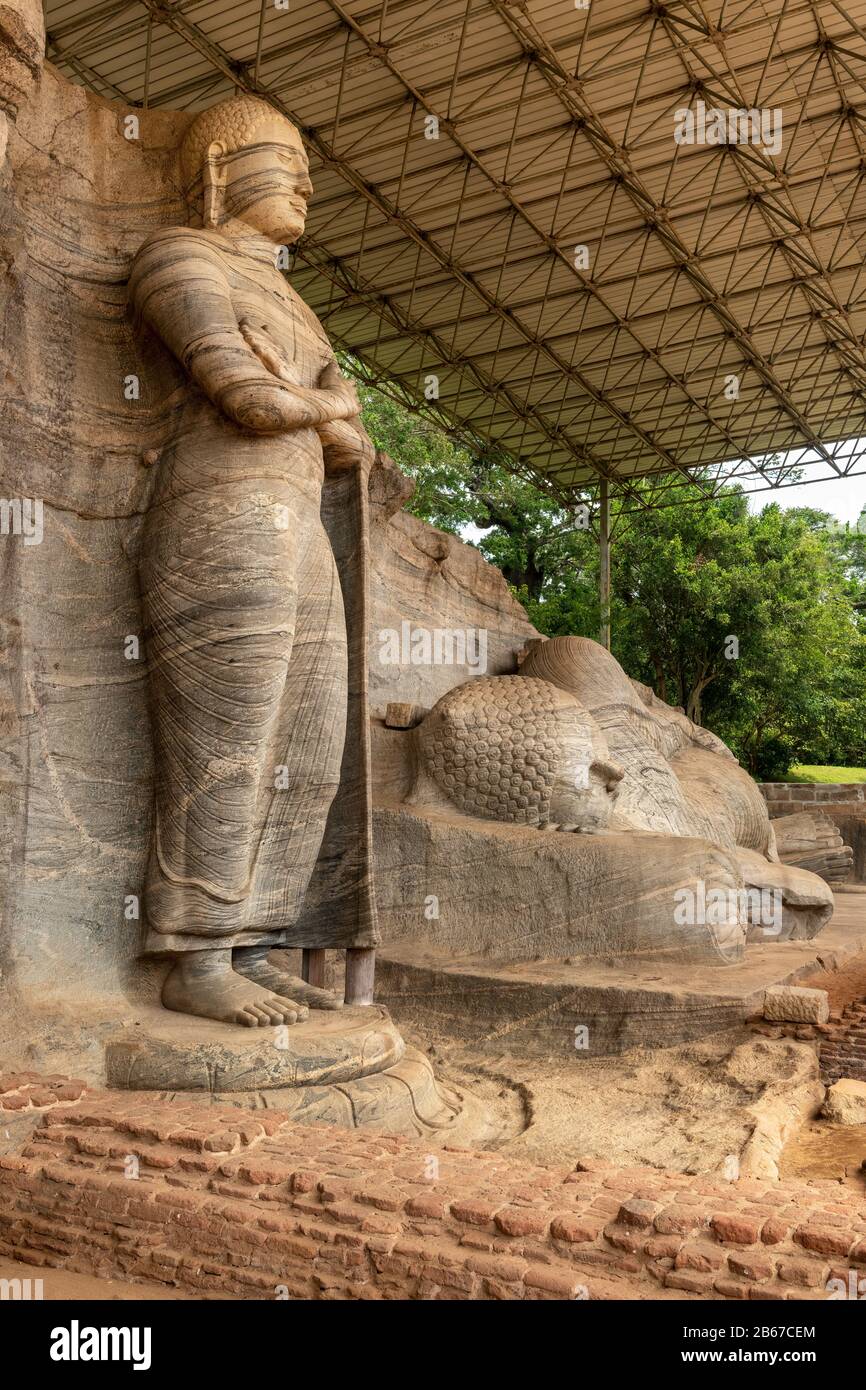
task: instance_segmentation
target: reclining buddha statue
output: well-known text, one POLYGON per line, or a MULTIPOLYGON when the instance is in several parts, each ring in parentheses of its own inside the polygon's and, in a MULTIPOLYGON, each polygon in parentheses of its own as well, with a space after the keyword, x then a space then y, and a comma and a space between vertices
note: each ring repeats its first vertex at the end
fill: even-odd
MULTIPOLYGON (((531 641, 520 655, 518 674, 476 677, 445 693, 413 731, 411 787, 402 804, 409 817, 427 817, 426 847, 414 850, 412 825, 403 825, 403 855, 423 854, 426 881, 440 906, 437 942, 497 959, 554 958, 569 954, 615 956, 664 950, 720 964, 739 961, 749 941, 767 942, 815 936, 833 913, 832 891, 818 875, 780 860, 767 807, 759 789, 721 740, 657 698, 649 688, 629 679, 613 656, 598 643, 580 636, 531 641), (474 828, 472 925, 464 930, 468 912, 459 899, 459 872, 452 860, 467 852, 470 823, 474 828), (524 918, 515 930, 503 931, 503 921, 521 913, 524 918)), ((391 936, 408 934, 407 911, 389 903, 388 872, 380 874, 380 893, 391 936)))

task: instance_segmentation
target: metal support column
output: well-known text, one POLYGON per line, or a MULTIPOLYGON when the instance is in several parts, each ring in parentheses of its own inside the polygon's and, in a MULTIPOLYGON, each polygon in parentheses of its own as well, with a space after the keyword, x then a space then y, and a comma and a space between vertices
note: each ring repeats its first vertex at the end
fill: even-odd
POLYGON ((610 609, 611 597, 610 574, 610 510, 609 483, 606 478, 601 478, 599 497, 599 547, 600 569, 599 589, 600 605, 600 629, 599 642, 609 651, 611 644, 610 609))

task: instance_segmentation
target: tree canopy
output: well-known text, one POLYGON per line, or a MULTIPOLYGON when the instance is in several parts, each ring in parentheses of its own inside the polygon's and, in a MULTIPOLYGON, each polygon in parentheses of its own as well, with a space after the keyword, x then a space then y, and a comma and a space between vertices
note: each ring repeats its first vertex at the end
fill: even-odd
MULTIPOLYGON (((813 508, 781 508, 776 502, 755 513, 734 484, 719 499, 706 504, 698 488, 683 493, 679 505, 654 511, 626 510, 616 498, 612 503, 612 651, 626 671, 723 737, 755 777, 781 778, 793 762, 863 765, 866 754, 866 509, 859 529, 845 530, 828 514, 813 508)), ((598 548, 584 512, 564 509, 538 486, 511 473, 497 459, 453 440, 433 423, 372 388, 361 387, 364 422, 375 443, 415 480, 416 491, 408 507, 419 517, 476 544, 486 558, 500 568, 537 629, 546 634, 599 635, 598 548)))

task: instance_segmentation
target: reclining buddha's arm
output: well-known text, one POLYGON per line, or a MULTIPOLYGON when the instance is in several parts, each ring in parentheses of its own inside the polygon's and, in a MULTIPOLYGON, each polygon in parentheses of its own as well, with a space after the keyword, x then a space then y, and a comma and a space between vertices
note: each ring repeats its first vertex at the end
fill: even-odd
POLYGON ((130 294, 138 315, 151 326, 204 393, 223 414, 244 429, 265 434, 315 427, 337 420, 345 420, 357 414, 360 406, 353 386, 334 372, 326 375, 326 389, 305 388, 277 377, 253 350, 239 324, 219 256, 202 234, 183 227, 162 231, 147 240, 135 258, 130 279, 130 294))

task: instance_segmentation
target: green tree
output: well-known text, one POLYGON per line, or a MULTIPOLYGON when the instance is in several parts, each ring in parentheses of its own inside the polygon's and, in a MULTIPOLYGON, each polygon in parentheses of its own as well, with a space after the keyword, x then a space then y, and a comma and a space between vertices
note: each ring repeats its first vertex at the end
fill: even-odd
MULTIPOLYGON (((839 531, 827 514, 811 508, 782 509, 774 503, 755 515, 734 485, 721 498, 706 504, 699 489, 683 489, 678 506, 655 510, 635 509, 634 500, 613 502, 612 583, 612 649, 628 674, 651 685, 658 695, 721 734, 756 777, 782 776, 793 760, 856 764, 866 758, 866 533, 839 531)), ((537 628, 546 634, 598 635, 598 546, 578 510, 564 508, 537 485, 509 472, 492 452, 471 448, 372 388, 362 389, 364 420, 372 437, 417 483, 410 511, 441 528, 474 540, 485 557, 500 568, 537 628)))
MULTIPOLYGON (((461 535, 469 528, 488 533, 476 542, 486 558, 499 567, 516 593, 532 604, 549 602, 553 595, 545 592, 555 577, 565 572, 578 556, 591 556, 585 525, 581 530, 580 519, 558 504, 537 485, 519 477, 505 467, 492 450, 472 450, 419 413, 411 411, 375 388, 359 385, 364 424, 374 443, 391 457, 415 481, 416 489, 407 509, 440 529, 461 535)), ((350 358, 344 364, 351 372, 350 358)))

